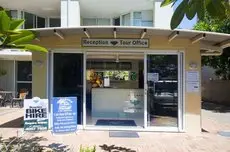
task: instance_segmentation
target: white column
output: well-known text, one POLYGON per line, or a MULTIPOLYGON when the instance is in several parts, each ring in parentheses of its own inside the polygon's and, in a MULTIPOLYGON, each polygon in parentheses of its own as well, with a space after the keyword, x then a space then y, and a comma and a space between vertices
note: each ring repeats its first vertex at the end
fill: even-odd
POLYGON ((76 27, 80 26, 80 19, 81 21, 80 12, 80 5, 78 0, 61 0, 61 27, 76 27))
POLYGON ((154 11, 153 9, 154 21, 154 27, 159 28, 170 29, 170 24, 171 18, 173 14, 174 10, 173 11, 173 7, 171 7, 171 5, 166 6, 164 7, 160 7, 161 4, 163 0, 154 0, 154 5, 153 3, 154 11))
POLYGON ((61 27, 68 27, 68 0, 61 0, 61 27))
POLYGON ((69 4, 68 15, 68 26, 71 27, 75 27, 80 26, 80 22, 81 18, 80 13, 80 5, 78 0, 69 0, 69 4))

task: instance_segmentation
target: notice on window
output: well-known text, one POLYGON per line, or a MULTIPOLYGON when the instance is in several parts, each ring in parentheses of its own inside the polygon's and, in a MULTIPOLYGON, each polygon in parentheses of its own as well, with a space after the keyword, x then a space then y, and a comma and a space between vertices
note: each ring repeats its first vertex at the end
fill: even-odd
POLYGON ((109 77, 105 77, 104 80, 104 87, 110 87, 110 78, 109 77))
POLYGON ((157 82, 159 81, 159 73, 148 73, 147 75, 147 79, 148 81, 157 82))
POLYGON ((197 71, 187 71, 186 76, 186 91, 190 93, 196 93, 200 92, 200 79, 199 72, 197 71))

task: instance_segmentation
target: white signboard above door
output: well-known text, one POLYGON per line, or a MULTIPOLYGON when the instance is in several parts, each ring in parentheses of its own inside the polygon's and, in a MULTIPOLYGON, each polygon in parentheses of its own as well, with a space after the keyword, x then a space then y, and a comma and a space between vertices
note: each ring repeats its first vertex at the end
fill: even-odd
POLYGON ((147 39, 89 39, 83 38, 82 41, 82 47, 122 47, 139 48, 148 48, 149 46, 149 40, 147 39))

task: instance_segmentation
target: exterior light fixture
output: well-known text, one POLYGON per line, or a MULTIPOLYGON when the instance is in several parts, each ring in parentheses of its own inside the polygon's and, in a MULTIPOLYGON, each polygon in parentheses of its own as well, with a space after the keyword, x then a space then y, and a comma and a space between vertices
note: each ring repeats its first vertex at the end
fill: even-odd
POLYGON ((114 39, 118 38, 117 37, 117 31, 115 27, 113 30, 114 39))
POLYGON ((195 62, 193 61, 189 63, 189 68, 193 70, 194 70, 198 68, 198 64, 195 62))
POLYGON ((230 39, 225 41, 224 41, 219 44, 219 45, 221 48, 225 48, 230 47, 230 39))
POLYGON ((88 32, 86 28, 82 29, 84 30, 84 34, 88 37, 86 38, 90 38, 89 32, 88 32))
POLYGON ((117 53, 116 58, 116 63, 119 63, 119 55, 117 53))
POLYGON ((62 33, 57 31, 57 30, 54 29, 54 34, 59 37, 59 38, 64 39, 64 37, 62 33))
POLYGON ((174 39, 179 35, 179 31, 175 31, 173 32, 169 35, 168 40, 170 42, 174 39))
POLYGON ((141 38, 142 40, 145 36, 147 32, 147 28, 146 30, 145 28, 141 34, 141 38))
POLYGON ((33 63, 34 66, 38 67, 42 67, 44 63, 42 60, 35 60, 33 63))
POLYGON ((198 35, 191 39, 192 43, 193 44, 205 38, 206 36, 206 34, 204 33, 200 34, 198 34, 198 35))

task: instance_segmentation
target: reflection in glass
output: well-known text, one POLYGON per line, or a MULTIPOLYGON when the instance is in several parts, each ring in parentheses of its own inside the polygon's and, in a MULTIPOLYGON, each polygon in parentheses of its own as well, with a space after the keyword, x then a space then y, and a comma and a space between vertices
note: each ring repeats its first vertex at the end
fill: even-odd
POLYGON ((100 62, 97 58, 91 59, 87 59, 87 66, 86 99, 86 124, 94 126, 119 127, 143 127, 144 123, 144 92, 143 88, 139 88, 139 80, 142 84, 144 79, 139 79, 139 69, 143 75, 143 64, 139 67, 139 60, 126 60, 120 59, 119 62, 115 62, 114 59, 110 59, 106 58, 101 61, 100 62))
POLYGON ((67 53, 55 53, 54 56, 54 65, 53 69, 54 71, 53 76, 54 74, 53 80, 54 78, 53 87, 53 96, 56 97, 77 97, 78 117, 78 124, 82 124, 82 115, 83 103, 82 105, 83 99, 83 55, 81 54, 67 53))
POLYGON ((39 17, 37 17, 37 28, 44 28, 45 26, 45 18, 39 17))
POLYGON ((30 61, 18 61, 17 64, 17 81, 32 81, 32 62, 30 61))
POLYGON ((177 124, 178 114, 178 64, 177 55, 148 55, 147 58, 147 74, 150 75, 158 75, 159 79, 157 80, 151 76, 147 76, 148 94, 147 92, 148 114, 148 126, 167 126, 176 127, 178 123, 177 124))
POLYGON ((34 15, 30 13, 24 12, 24 17, 25 21, 24 28, 26 29, 30 29, 35 27, 34 23, 35 25, 35 15, 34 15))
POLYGON ((21 93, 27 92, 28 93, 26 97, 27 99, 31 99, 32 97, 32 83, 17 83, 17 92, 18 94, 21 93))
POLYGON ((49 21, 49 25, 50 23, 49 27, 60 27, 61 26, 61 22, 60 18, 50 18, 49 21))

